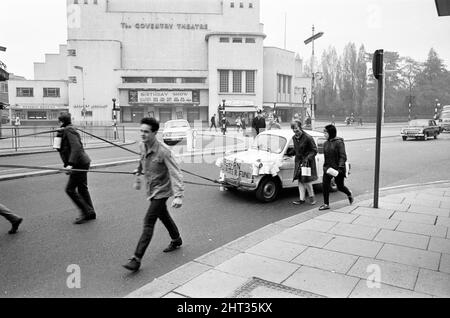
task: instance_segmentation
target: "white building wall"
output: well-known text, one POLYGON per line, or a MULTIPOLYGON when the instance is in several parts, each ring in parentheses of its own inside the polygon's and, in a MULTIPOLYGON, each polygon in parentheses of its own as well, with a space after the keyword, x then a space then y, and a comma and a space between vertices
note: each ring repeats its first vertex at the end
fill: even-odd
POLYGON ((34 80, 67 80, 67 45, 59 45, 59 54, 46 54, 44 63, 34 63, 34 80))

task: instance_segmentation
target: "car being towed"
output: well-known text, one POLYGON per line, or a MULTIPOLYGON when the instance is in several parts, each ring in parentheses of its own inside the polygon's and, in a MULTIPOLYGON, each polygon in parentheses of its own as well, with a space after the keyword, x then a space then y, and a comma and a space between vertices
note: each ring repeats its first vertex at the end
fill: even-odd
MULTIPOLYGON (((292 138, 294 134, 292 130, 285 129, 277 130, 264 131, 256 137, 252 145, 248 150, 229 155, 216 160, 216 164, 220 169, 219 181, 223 187, 248 191, 254 191, 257 199, 263 202, 270 202, 276 200, 279 193, 282 188, 291 188, 298 187, 298 182, 293 180, 294 169, 295 165, 295 152, 292 138)), ((322 181, 324 157, 323 152, 323 144, 325 140, 322 133, 311 131, 306 132, 313 137, 318 147, 318 153, 316 156, 316 163, 318 179, 312 184, 321 186, 322 181)), ((338 191, 333 179, 332 184, 332 191, 338 191)), ((351 170, 348 163, 347 171, 351 170)))
POLYGON ((436 124, 435 120, 427 119, 414 119, 409 122, 407 127, 403 127, 401 131, 401 135, 403 140, 406 142, 407 138, 412 138, 424 140, 428 139, 428 137, 432 137, 436 140, 442 129, 436 124))

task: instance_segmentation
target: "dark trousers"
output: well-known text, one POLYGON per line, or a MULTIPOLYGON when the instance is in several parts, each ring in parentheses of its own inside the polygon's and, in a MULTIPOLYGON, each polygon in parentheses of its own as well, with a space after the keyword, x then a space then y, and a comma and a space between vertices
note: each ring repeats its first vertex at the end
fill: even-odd
POLYGON ((159 218, 169 232, 170 237, 174 240, 178 239, 180 236, 178 229, 175 223, 171 217, 167 209, 166 203, 168 198, 161 199, 152 199, 146 215, 144 219, 144 223, 143 232, 140 238, 135 252, 135 257, 142 258, 152 238, 155 224, 158 218, 159 218))
POLYGON ((217 130, 216 124, 212 122, 211 121, 210 129, 213 127, 217 130))
MULTIPOLYGON (((88 190, 87 177, 87 172, 71 172, 65 191, 79 209, 80 209, 83 216, 87 216, 91 214, 95 213, 92 201, 88 190)), ((74 169, 80 169, 89 170, 90 165, 80 167, 74 167, 74 169)))
POLYGON ((5 206, 0 203, 0 215, 7 219, 10 223, 13 223, 19 220, 20 218, 19 216, 14 214, 12 211, 5 206))
MULTIPOLYGON (((323 189, 324 204, 329 204, 329 197, 331 181, 333 177, 329 175, 325 172, 323 176, 323 181, 322 185, 323 189)), ((350 190, 344 185, 344 180, 345 176, 344 174, 340 172, 337 177, 334 178, 339 191, 343 192, 344 193, 348 196, 352 195, 351 194, 350 190)))

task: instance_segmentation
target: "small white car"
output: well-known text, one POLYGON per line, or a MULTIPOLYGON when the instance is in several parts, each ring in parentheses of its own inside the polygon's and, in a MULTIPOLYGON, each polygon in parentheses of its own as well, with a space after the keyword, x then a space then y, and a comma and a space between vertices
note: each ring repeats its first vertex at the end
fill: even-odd
MULTIPOLYGON (((264 131, 256 137, 250 149, 223 157, 216 160, 216 164, 220 169, 219 181, 223 187, 248 191, 254 191, 257 199, 263 202, 272 202, 276 199, 281 189, 298 187, 298 181, 293 181, 293 177, 295 164, 295 155, 291 155, 294 147, 292 138, 294 135, 293 131, 289 129, 264 131)), ((307 131, 314 139, 318 148, 318 153, 316 156, 316 165, 318 178, 312 185, 322 185, 323 165, 324 161, 323 148, 324 138, 323 133, 312 131, 307 131)), ((333 191, 338 191, 333 178, 331 186, 333 191)), ((347 174, 350 169, 350 164, 347 164, 347 174)))
POLYGON ((162 134, 162 138, 165 143, 169 145, 172 145, 184 140, 188 141, 195 138, 195 133, 191 127, 188 121, 183 119, 178 120, 171 120, 166 122, 162 134))

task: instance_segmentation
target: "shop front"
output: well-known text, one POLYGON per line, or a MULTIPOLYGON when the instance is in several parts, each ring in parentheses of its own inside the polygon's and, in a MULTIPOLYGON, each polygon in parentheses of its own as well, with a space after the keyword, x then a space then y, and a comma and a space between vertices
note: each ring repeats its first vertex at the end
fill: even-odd
POLYGON ((257 110, 261 108, 255 105, 253 101, 246 101, 230 100, 226 100, 225 103, 225 115, 230 124, 234 126, 237 118, 240 117, 244 121, 246 126, 251 126, 252 121, 255 116, 257 110))
POLYGON ((16 118, 19 118, 20 125, 27 126, 54 126, 58 124, 58 119, 59 115, 63 112, 69 112, 67 107, 45 105, 45 109, 38 105, 31 105, 29 106, 20 106, 12 107, 11 111, 11 115, 12 123, 16 123, 16 118))
POLYGON ((196 121, 203 120, 207 120, 207 115, 208 107, 199 107, 200 101, 200 90, 144 90, 140 91, 136 90, 128 90, 128 105, 121 107, 121 121, 125 123, 139 123, 143 117, 153 117, 164 123, 170 120, 179 119, 186 119, 192 124, 196 121))

